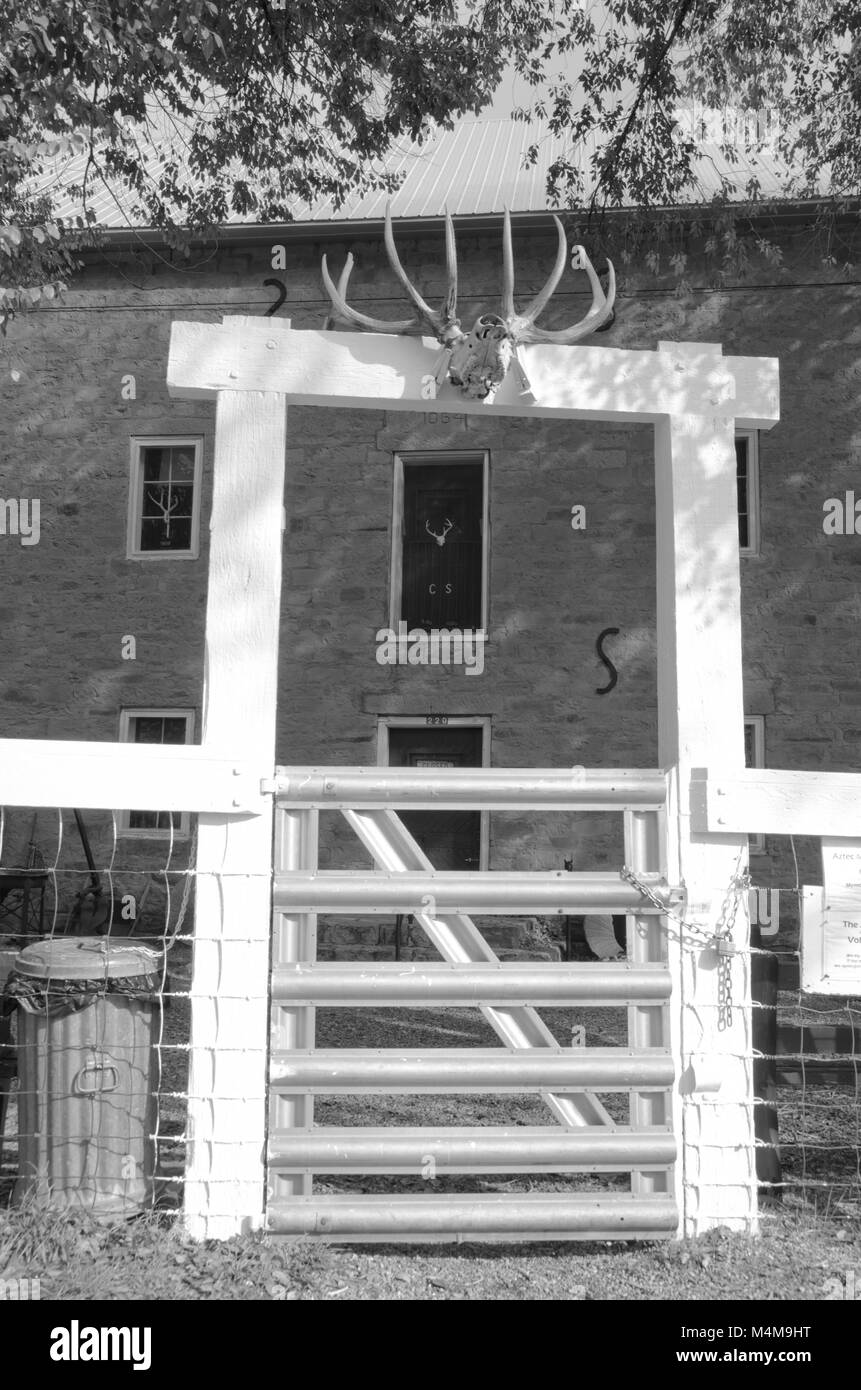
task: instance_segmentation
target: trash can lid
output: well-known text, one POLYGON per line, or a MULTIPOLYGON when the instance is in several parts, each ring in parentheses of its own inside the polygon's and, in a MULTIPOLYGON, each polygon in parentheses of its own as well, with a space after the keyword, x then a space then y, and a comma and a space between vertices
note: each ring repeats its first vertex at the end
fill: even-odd
POLYGON ((16 958, 14 967, 17 974, 42 979, 64 979, 68 980, 122 978, 151 974, 159 968, 162 958, 160 953, 141 945, 133 945, 103 937, 56 937, 43 940, 26 947, 16 958))

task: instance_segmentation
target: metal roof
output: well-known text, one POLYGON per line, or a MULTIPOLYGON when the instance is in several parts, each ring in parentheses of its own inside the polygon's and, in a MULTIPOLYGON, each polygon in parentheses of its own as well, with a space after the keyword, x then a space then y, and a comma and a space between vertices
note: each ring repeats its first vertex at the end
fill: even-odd
MULTIPOLYGON (((403 181, 391 197, 393 217, 412 220, 440 218, 447 209, 453 216, 474 217, 501 214, 507 206, 514 213, 539 213, 547 210, 546 179, 549 166, 562 155, 572 158, 570 142, 552 134, 545 123, 494 118, 463 121, 451 130, 439 130, 424 141, 394 146, 383 168, 403 181), (525 153, 534 142, 539 154, 534 166, 524 167, 525 153)), ((688 193, 679 201, 692 204, 708 202, 720 192, 724 179, 731 185, 735 199, 748 201, 750 180, 758 180, 760 200, 783 200, 787 169, 769 151, 741 152, 731 164, 715 144, 702 144, 688 193)), ((338 209, 330 197, 310 204, 295 200, 289 207, 298 224, 360 223, 382 220, 389 195, 381 191, 351 194, 338 209)), ((101 228, 128 228, 133 223, 128 211, 128 195, 121 187, 96 186, 88 202, 101 228)), ((84 170, 83 156, 57 164, 37 187, 71 186, 84 170)), ((81 209, 76 199, 59 196, 56 216, 72 221, 81 209)), ((572 153, 575 160, 588 171, 594 145, 585 144, 572 153)), ((252 225, 232 216, 229 226, 252 225)))

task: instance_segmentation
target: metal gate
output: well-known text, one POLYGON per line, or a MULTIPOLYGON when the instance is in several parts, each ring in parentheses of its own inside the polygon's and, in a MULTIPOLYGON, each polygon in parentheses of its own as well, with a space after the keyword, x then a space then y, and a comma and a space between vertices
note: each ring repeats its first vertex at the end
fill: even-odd
POLYGON ((671 981, 663 914, 679 897, 665 879, 666 778, 660 771, 337 768, 277 769, 267 1228, 275 1233, 365 1241, 661 1238, 677 1234, 673 1105, 675 1069, 670 1030, 671 981), (400 819, 401 810, 461 810, 466 807, 497 811, 598 811, 624 814, 625 862, 649 895, 616 872, 436 872, 400 819), (547 1125, 376 1127, 315 1125, 315 1096, 413 1094, 534 1094, 549 1112, 547 1125), (315 1049, 315 1008, 451 1008, 477 1006, 504 1046, 418 1049, 315 1049), (470 916, 593 913, 628 914, 628 959, 618 963, 500 962, 470 916), (315 1176, 331 1187, 343 1175, 421 1177, 429 1171, 435 1176, 631 1173, 628 1191, 350 1194, 315 1190, 315 1176), (376 915, 411 913, 441 957, 441 962, 317 961, 317 913, 376 915), (559 1042, 534 1007, 627 1007, 627 1046, 571 1047, 559 1042), (375 862, 375 870, 318 870, 318 833, 320 812, 340 812, 375 862), (612 1117, 598 1097, 615 1091, 628 1096, 626 1123, 612 1117))

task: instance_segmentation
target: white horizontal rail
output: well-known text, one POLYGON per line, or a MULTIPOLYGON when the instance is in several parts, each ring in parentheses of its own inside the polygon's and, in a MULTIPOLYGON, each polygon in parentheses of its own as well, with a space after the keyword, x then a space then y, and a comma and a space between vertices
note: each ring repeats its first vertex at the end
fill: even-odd
POLYGON ((725 773, 710 768, 695 770, 691 783, 691 823, 693 831, 719 834, 734 833, 755 833, 792 836, 861 837, 861 773, 759 769, 740 769, 725 773))
POLYGON ((337 768, 310 766, 278 768, 271 786, 281 806, 327 809, 455 809, 476 806, 492 810, 550 809, 555 810, 595 810, 656 809, 664 805, 667 793, 666 776, 659 770, 570 768, 513 770, 493 768, 416 770, 411 768, 385 769, 370 767, 337 768))
POLYGON ((575 1005, 611 1007, 630 1003, 662 1005, 671 995, 671 976, 662 965, 542 963, 526 962, 478 965, 453 965, 442 963, 366 963, 340 962, 276 965, 272 976, 273 1003, 355 1007, 362 1006, 438 1007, 455 1004, 490 1004, 531 1003, 562 1007, 575 1005))
POLYGON ((663 1050, 636 1051, 620 1048, 559 1049, 556 1053, 549 1048, 513 1049, 468 1048, 464 1049, 322 1049, 307 1053, 298 1051, 273 1053, 270 1070, 271 1084, 279 1091, 307 1089, 322 1093, 380 1091, 390 1093, 413 1092, 461 1093, 471 1091, 499 1092, 555 1090, 565 1086, 603 1090, 665 1088, 674 1084, 673 1058, 663 1050))
POLYGON ((260 794, 260 768, 253 775, 244 761, 197 746, 175 746, 73 741, 0 739, 0 805, 40 808, 123 809, 248 814, 258 815, 267 809, 265 797, 260 794))
MULTIPOLYGON (((426 385, 438 370, 439 344, 432 338, 292 328, 271 318, 232 316, 220 324, 173 321, 167 377, 169 394, 185 399, 212 398, 220 391, 280 393, 289 403, 331 407, 425 411, 428 406, 426 385)), ((688 371, 675 370, 672 342, 653 350, 541 344, 523 345, 518 354, 532 390, 525 394, 515 372, 509 372, 491 401, 470 398, 446 381, 437 391, 434 408, 466 414, 653 422, 666 415, 695 415, 720 408, 752 427, 767 427, 778 418, 778 360, 725 356, 711 344, 687 344, 688 371)))
POLYGON ((269 1163, 277 1169, 308 1168, 316 1172, 421 1173, 430 1158, 436 1174, 461 1174, 483 1172, 628 1171, 632 1168, 665 1168, 676 1160, 676 1141, 671 1131, 635 1132, 628 1128, 566 1130, 560 1127, 379 1127, 324 1127, 309 1131, 276 1132, 269 1141, 269 1163))
POLYGON ((411 1196, 391 1195, 358 1198, 350 1196, 313 1196, 270 1202, 266 1226, 273 1233, 295 1236, 319 1235, 338 1239, 382 1240, 399 1239, 458 1241, 474 1238, 495 1239, 577 1239, 674 1237, 678 1223, 677 1203, 665 1196, 643 1197, 625 1194, 575 1195, 505 1194, 411 1196))
MULTIPOLYGON (((352 871, 328 871, 317 873, 296 873, 276 875, 273 901, 276 909, 288 912, 335 912, 389 915, 399 913, 524 915, 530 913, 656 913, 660 912, 627 882, 609 875, 561 872, 508 872, 504 871, 399 873, 352 871)), ((681 894, 653 876, 642 875, 666 908, 680 902, 681 894)))

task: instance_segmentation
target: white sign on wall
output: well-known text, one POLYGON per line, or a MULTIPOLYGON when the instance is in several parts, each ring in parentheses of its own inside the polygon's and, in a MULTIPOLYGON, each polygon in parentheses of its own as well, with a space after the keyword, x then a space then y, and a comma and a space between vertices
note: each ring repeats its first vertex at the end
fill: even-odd
POLYGON ((832 892, 820 887, 804 887, 801 946, 801 988, 806 992, 847 996, 861 996, 861 889, 846 888, 832 892))
POLYGON ((823 883, 827 894, 848 889, 861 889, 861 840, 848 838, 830 838, 824 837, 822 841, 823 883))
POLYGON ((802 965, 801 978, 802 991, 848 996, 861 995, 861 839, 822 837, 823 888, 804 888, 801 942, 802 965))

